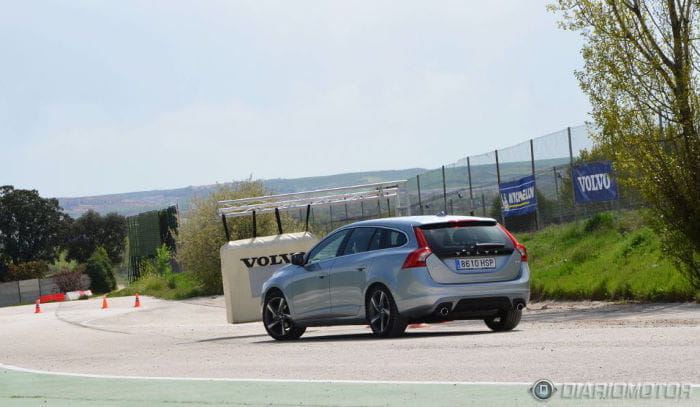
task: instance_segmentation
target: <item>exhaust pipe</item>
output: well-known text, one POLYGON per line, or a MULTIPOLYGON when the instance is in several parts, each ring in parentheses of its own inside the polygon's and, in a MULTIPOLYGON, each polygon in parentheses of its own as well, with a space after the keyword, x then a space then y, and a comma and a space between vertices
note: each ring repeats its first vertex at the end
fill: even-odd
POLYGON ((444 306, 440 308, 439 313, 443 317, 448 315, 449 311, 449 308, 445 306, 444 306))
POLYGON ((513 308, 517 310, 522 310, 526 305, 525 301, 522 299, 515 299, 513 302, 513 308))

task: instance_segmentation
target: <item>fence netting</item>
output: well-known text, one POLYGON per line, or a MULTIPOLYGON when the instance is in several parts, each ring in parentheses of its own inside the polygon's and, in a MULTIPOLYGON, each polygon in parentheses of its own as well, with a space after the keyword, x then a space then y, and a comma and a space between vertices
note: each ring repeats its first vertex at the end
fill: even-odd
POLYGON ((606 160, 604 154, 597 148, 590 135, 595 130, 587 125, 581 125, 564 129, 505 148, 463 158, 455 162, 426 172, 408 180, 407 185, 412 214, 435 214, 440 212, 492 217, 497 219, 515 230, 532 230, 554 223, 560 223, 591 216, 602 211, 636 207, 640 202, 634 192, 620 187, 619 199, 604 202, 584 203, 576 201, 573 182, 572 167, 606 160), (524 182, 534 178, 536 207, 532 212, 504 217, 499 184, 513 182, 524 182))

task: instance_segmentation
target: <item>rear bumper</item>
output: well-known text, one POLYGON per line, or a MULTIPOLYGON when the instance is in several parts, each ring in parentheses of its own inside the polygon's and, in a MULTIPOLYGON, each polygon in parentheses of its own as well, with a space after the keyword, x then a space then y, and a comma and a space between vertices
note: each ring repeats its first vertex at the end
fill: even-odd
POLYGON ((483 313, 473 311, 483 309, 514 307, 519 303, 526 305, 530 296, 530 271, 527 263, 523 263, 518 278, 510 281, 462 284, 442 284, 434 282, 425 268, 412 269, 407 273, 402 273, 396 281, 396 287, 391 287, 400 315, 410 319, 420 319, 425 317, 439 315, 439 308, 448 306, 451 311, 461 309, 466 312, 452 314, 448 319, 462 319, 479 318, 483 313))

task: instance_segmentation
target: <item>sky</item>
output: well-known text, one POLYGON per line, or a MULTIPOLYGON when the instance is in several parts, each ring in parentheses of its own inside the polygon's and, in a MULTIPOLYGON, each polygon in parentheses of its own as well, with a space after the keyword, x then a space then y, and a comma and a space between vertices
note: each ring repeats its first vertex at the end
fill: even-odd
POLYGON ((556 27, 557 16, 546 10, 546 2, 514 0, 487 1, 214 1, 115 1, 3 1, 0 23, 0 184, 36 190, 44 197, 73 197, 201 185, 252 178, 289 178, 417 167, 432 168, 472 155, 508 146, 590 120, 590 106, 572 72, 582 67, 580 36, 556 27))

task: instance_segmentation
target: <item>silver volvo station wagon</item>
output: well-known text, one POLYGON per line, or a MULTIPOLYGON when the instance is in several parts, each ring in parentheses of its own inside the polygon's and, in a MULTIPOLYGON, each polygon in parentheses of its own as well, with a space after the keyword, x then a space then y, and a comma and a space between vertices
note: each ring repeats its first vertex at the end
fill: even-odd
POLYGON ((268 334, 278 340, 298 339, 309 326, 368 324, 376 337, 393 337, 402 335, 409 323, 434 322, 453 320, 482 319, 493 331, 508 331, 517 326, 530 295, 530 278, 526 248, 510 233, 493 219, 476 217, 438 215, 388 218, 351 223, 335 230, 306 253, 295 253, 290 264, 279 269, 262 287, 262 319, 268 334))

